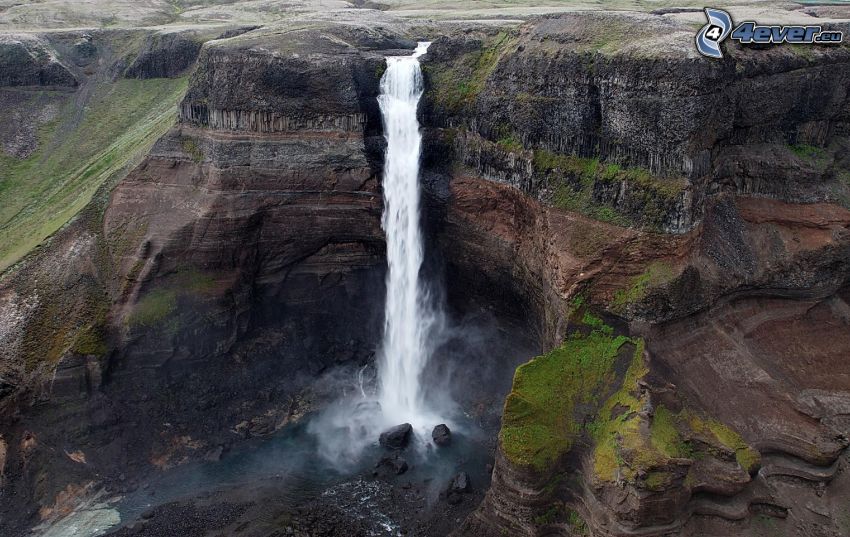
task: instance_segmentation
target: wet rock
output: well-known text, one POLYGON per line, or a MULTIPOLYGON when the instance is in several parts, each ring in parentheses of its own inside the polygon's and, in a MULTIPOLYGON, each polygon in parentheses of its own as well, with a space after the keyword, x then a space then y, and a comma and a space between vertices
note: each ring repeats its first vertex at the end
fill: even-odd
POLYGON ((380 459, 380 460, 375 466, 375 475, 400 475, 405 473, 409 467, 407 461, 398 455, 394 455, 392 456, 386 456, 380 459))
POLYGON ((441 424, 433 428, 432 434, 432 439, 435 445, 442 447, 451 444, 451 432, 449 428, 445 424, 441 424))
POLYGON ((244 420, 238 424, 233 428, 233 432, 234 432, 244 438, 248 438, 250 425, 248 421, 244 420))
POLYGON ((408 423, 405 423, 391 428, 381 433, 379 438, 379 442, 381 446, 391 449, 402 449, 408 445, 412 431, 412 425, 408 423))
POLYGON ((453 494, 457 494, 469 492, 471 488, 468 474, 465 472, 460 472, 455 475, 450 483, 448 491, 449 497, 453 494))
POLYGON ((218 445, 212 449, 207 452, 204 456, 204 460, 212 462, 216 462, 220 461, 225 450, 223 445, 218 445))

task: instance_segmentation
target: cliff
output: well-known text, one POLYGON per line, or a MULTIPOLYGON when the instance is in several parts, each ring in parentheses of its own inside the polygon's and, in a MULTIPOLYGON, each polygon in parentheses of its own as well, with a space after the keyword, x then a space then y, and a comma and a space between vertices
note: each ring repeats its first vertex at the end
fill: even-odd
POLYGON ((513 185, 546 202, 614 222, 679 233, 693 229, 702 219, 705 197, 720 192, 765 196, 796 202, 835 201, 847 204, 846 151, 847 102, 845 92, 850 51, 847 47, 757 50, 730 45, 723 61, 707 62, 692 48, 693 26, 665 16, 618 13, 587 13, 544 18, 533 25, 438 38, 432 46, 427 67, 430 83, 425 114, 429 125, 450 129, 459 161, 486 177, 513 185))
POLYGON ((461 235, 443 244, 448 250, 474 249, 485 287, 520 280, 512 286, 532 307, 553 350, 518 369, 506 404, 492 485, 484 502, 457 535, 599 535, 760 534, 762 523, 774 534, 803 535, 845 531, 840 516, 824 507, 815 514, 808 507, 845 493, 841 455, 848 442, 841 408, 845 393, 838 380, 825 381, 819 371, 836 371, 849 345, 838 326, 846 326, 848 233, 844 148, 847 143, 846 48, 819 50, 803 57, 791 49, 759 50, 730 47, 723 62, 705 62, 683 45, 691 31, 650 16, 586 14, 546 19, 532 26, 436 41, 427 72, 432 80, 426 116, 437 128, 434 144, 454 149, 454 167, 466 177, 452 182, 453 202, 447 219, 461 235), (563 208, 612 223, 675 233, 667 236, 619 230, 593 221, 560 216, 563 208), (613 26, 630 39, 618 41, 601 30, 613 26), (768 102, 756 96, 782 95, 768 102))
POLYGON ((59 86, 55 94, 34 96, 9 79, 2 91, 18 114, 35 103, 48 126, 58 104, 93 102, 85 118, 60 118, 74 136, 49 160, 36 130, 0 131, 15 157, 16 178, 30 177, 31 165, 79 170, 72 181, 32 193, 14 225, 39 230, 2 259, 7 269, 0 284, 0 412, 5 527, 23 530, 54 516, 53 506, 96 485, 112 492, 133 489, 155 469, 165 470, 232 443, 272 433, 328 401, 321 376, 335 368, 358 368, 371 362, 380 332, 385 259, 381 226, 382 127, 376 99, 385 56, 410 49, 417 38, 434 39, 423 63, 427 86, 420 115, 426 135, 423 162, 426 227, 451 307, 497 311, 548 352, 518 368, 505 407, 490 489, 478 510, 456 531, 460 535, 817 535, 847 532, 841 501, 846 497, 848 306, 850 227, 848 168, 848 49, 730 48, 726 59, 712 63, 692 51, 693 25, 674 16, 629 13, 573 14, 516 22, 419 23, 362 9, 358 15, 303 16, 265 27, 172 32, 128 31, 73 32, 34 39, 49 55, 18 43, 8 57, 25 58, 20 83, 59 86), (158 102, 158 112, 121 123, 98 113, 128 100, 136 110, 158 102), (62 201, 58 193, 75 192, 73 210, 59 214, 38 196, 62 201), (111 126, 88 141, 87 117, 111 126), (77 166, 75 147, 92 152, 77 166))

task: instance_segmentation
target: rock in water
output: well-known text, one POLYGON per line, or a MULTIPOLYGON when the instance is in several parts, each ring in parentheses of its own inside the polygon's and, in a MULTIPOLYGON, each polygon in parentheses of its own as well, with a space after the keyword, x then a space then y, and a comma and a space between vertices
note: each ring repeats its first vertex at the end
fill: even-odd
POLYGON ((438 446, 448 446, 451 442, 451 432, 449 428, 444 423, 439 425, 435 426, 432 432, 432 439, 434 443, 438 446))
POLYGON ((412 425, 408 423, 405 423, 391 428, 381 433, 379 438, 379 442, 381 446, 391 449, 403 449, 409 442, 412 431, 412 425))
POLYGON ((470 482, 468 474, 465 472, 460 472, 455 475, 450 484, 448 492, 450 495, 454 493, 455 494, 469 492, 471 487, 470 486, 470 482))

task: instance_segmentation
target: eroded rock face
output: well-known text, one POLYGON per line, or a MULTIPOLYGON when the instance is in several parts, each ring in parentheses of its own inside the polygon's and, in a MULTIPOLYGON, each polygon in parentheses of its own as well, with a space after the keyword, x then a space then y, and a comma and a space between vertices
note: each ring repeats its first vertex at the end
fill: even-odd
POLYGON ((141 79, 158 78, 173 78, 182 74, 196 63, 204 38, 192 32, 164 32, 150 35, 137 57, 124 73, 124 77, 141 79))
MULTIPOLYGON (((428 233, 445 264, 448 301, 500 312, 550 349, 603 313, 612 333, 646 345, 635 357, 639 374, 615 367, 598 397, 576 407, 573 449, 544 472, 529 470, 497 449, 492 485, 480 510, 457 531, 459 535, 680 534, 753 534, 754 514, 789 521, 782 532, 841 533, 837 516, 826 522, 804 512, 833 513, 845 491, 846 381, 850 216, 839 205, 789 203, 837 199, 846 125, 846 49, 803 58, 784 53, 734 49, 728 62, 705 63, 690 50, 693 29, 641 15, 647 35, 666 35, 679 49, 588 50, 588 39, 599 24, 636 25, 618 14, 588 21, 577 15, 538 20, 519 29, 437 38, 424 62, 431 85, 422 112, 428 135, 423 174, 428 233), (477 59, 454 70, 478 85, 457 95, 434 95, 440 67, 468 54, 477 59), (593 422, 628 422, 631 446, 615 428, 616 455, 601 466, 593 422), (683 443, 668 453, 653 447, 652 431, 666 418, 667 434, 683 443), (564 193, 590 177, 592 186, 579 206, 564 206, 564 193), (599 222, 576 211, 611 220, 601 207, 612 207, 631 219, 632 227, 599 222), (788 99, 768 106, 753 97, 760 89, 774 89, 788 99), (795 145, 822 145, 839 140, 821 153, 795 145), (644 447, 659 456, 648 462, 638 457, 644 447), (608 159, 584 175, 593 156, 608 159), (677 235, 641 232, 641 225, 677 235)), ((103 212, 94 206, 0 290, 4 370, 0 391, 6 453, 9 525, 25 528, 30 505, 53 508, 71 483, 89 483, 94 476, 119 491, 118 471, 139 475, 203 457, 217 458, 234 439, 268 435, 323 402, 314 380, 332 366, 368 363, 379 337, 385 257, 380 221, 381 130, 376 98, 384 53, 413 43, 402 31, 324 24, 283 34, 247 34, 203 47, 177 124, 112 192, 103 212), (38 293, 38 278, 51 280, 64 298, 53 311, 32 315, 50 297, 38 293), (21 349, 46 348, 59 363, 20 364, 21 349), (69 456, 57 458, 49 447, 61 443, 69 456), (23 409, 26 422, 10 419, 23 409), (33 399, 49 400, 33 410, 33 399)), ((194 47, 177 43, 173 65, 166 46, 132 64, 132 76, 169 76, 189 66, 194 47)))
MULTIPOLYGON (((380 131, 363 129, 376 109, 377 75, 372 69, 369 84, 352 85, 352 67, 360 57, 361 75, 381 53, 362 54, 352 47, 347 58, 315 63, 312 81, 317 86, 311 109, 295 106, 284 111, 296 120, 286 132, 269 133, 185 120, 157 142, 146 159, 112 193, 103 214, 86 214, 54 240, 54 246, 3 287, 3 318, 16 319, 2 334, 10 339, 4 359, 4 378, 21 355, 13 350, 69 336, 74 342, 55 364, 14 376, 13 397, 4 398, 4 421, 18 409, 28 409, 27 391, 44 386, 38 393, 52 402, 32 415, 31 430, 46 441, 28 452, 23 466, 17 450, 8 456, 15 469, 6 482, 22 505, 47 504, 70 482, 80 482, 97 471, 112 488, 126 488, 145 467, 170 468, 240 438, 267 435, 292 422, 328 396, 316 381, 325 369, 347 364, 363 365, 370 359, 380 336, 385 265, 377 161, 381 145, 380 131), (27 308, 38 306, 36 282, 48 274, 63 291, 62 332, 47 330, 27 308), (86 465, 54 456, 44 447, 57 438, 60 434, 71 452, 88 443, 86 465), (38 471, 55 477, 36 490, 31 482, 38 471), (349 115, 364 119, 352 127, 337 119, 349 115), (334 109, 332 102, 355 103, 348 111, 334 109), (62 433, 68 423, 76 424, 70 437, 62 433), (333 88, 322 84, 333 78, 341 82, 333 88)), ((207 75, 228 80, 234 95, 246 95, 246 78, 207 67, 194 81, 187 102, 200 96, 227 109, 240 109, 243 104, 216 100, 225 86, 205 83, 207 75)), ((263 78, 263 69, 278 62, 272 55, 234 49, 218 54, 230 65, 260 66, 245 75, 273 93, 288 78, 263 78)), ((3 522, 9 527, 26 527, 28 511, 9 504, 3 522)), ((14 442, 21 437, 21 426, 3 421, 14 442)), ((254 105, 265 98, 257 88, 254 105)))
MULTIPOLYGON (((587 255, 565 263, 531 240, 531 226, 516 225, 533 215, 534 228, 554 251, 568 250, 556 230, 575 238, 575 222, 560 228, 540 225, 559 213, 533 203, 492 203, 501 189, 471 179, 453 184, 459 204, 449 213, 448 221, 486 214, 487 226, 466 226, 469 243, 492 244, 479 252, 484 260, 506 256, 492 266, 512 266, 514 273, 530 272, 530 281, 581 281, 577 274, 588 275, 585 289, 612 308, 643 321, 632 324, 633 335, 646 338, 646 374, 622 385, 634 400, 634 411, 614 403, 610 412, 634 427, 623 429, 628 442, 648 442, 644 447, 633 448, 619 440, 621 462, 613 474, 601 473, 599 438, 573 442, 574 448, 562 461, 543 472, 526 468, 498 453, 491 487, 484 502, 457 535, 489 535, 500 530, 519 535, 538 535, 542 530, 567 535, 585 528, 603 535, 627 535, 638 530, 654 534, 717 531, 730 523, 738 534, 749 534, 745 526, 752 511, 795 521, 782 525, 784 534, 793 534, 801 523, 816 533, 841 527, 798 512, 826 486, 841 494, 847 484, 832 478, 848 442, 843 410, 845 366, 837 363, 846 355, 845 326, 847 272, 839 266, 848 255, 848 211, 829 205, 801 207, 768 200, 742 198, 713 204, 704 223, 690 235, 653 244, 628 234, 587 255), (636 262, 650 250, 662 252, 677 274, 655 290, 640 291, 639 305, 619 305, 615 281, 630 282, 628 263, 636 262), (646 460, 662 418, 686 447, 679 454, 646 460), (788 474, 807 477, 792 487, 783 485, 788 474), (512 251, 524 251, 512 265, 506 260, 512 251), (577 482, 557 477, 582 474, 577 482), (567 511, 552 506, 567 500, 567 511), (463 196, 468 191, 490 196, 463 196), (738 249, 725 249, 737 240, 738 249), (828 382, 820 373, 830 371, 828 382)), ((554 333, 569 333, 582 325, 580 319, 560 317, 557 309, 541 317, 552 319, 554 333)), ((585 408, 572 418, 576 424, 593 423, 595 410, 585 408)), ((530 289, 531 303, 543 291, 530 289)), ((590 435, 580 426, 576 435, 590 435)))
POLYGON ((59 61, 55 52, 47 41, 38 37, 27 34, 4 34, 0 39, 0 86, 35 86, 58 87, 75 87, 78 83, 75 77, 66 66, 59 61))
POLYGON ((602 158, 612 165, 646 168, 656 179, 619 177, 614 170, 594 176, 592 188, 585 188, 572 178, 572 190, 589 198, 571 206, 593 212, 589 202, 612 208, 630 221, 670 232, 690 231, 701 220, 705 195, 720 190, 769 196, 795 202, 845 199, 847 193, 837 177, 846 166, 848 61, 848 49, 821 48, 805 59, 780 46, 766 51, 730 46, 725 61, 709 62, 698 56, 692 45, 693 28, 678 25, 675 19, 649 15, 606 13, 583 13, 549 18, 514 30, 495 30, 436 39, 424 67, 430 85, 424 100, 428 124, 460 131, 452 136, 460 160, 481 175, 516 186, 545 201, 558 203, 557 188, 560 183, 547 168, 553 154, 602 158), (822 148, 808 154, 808 145, 822 148))

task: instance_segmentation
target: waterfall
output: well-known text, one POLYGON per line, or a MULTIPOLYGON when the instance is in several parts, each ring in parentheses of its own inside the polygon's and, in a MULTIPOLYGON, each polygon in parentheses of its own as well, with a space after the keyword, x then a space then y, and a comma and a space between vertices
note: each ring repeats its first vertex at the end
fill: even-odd
POLYGON ((411 56, 387 58, 387 68, 381 80, 379 102, 387 145, 383 183, 384 207, 382 226, 386 235, 388 267, 384 333, 378 364, 379 382, 379 401, 385 418, 399 422, 422 423, 430 413, 426 410, 419 379, 430 356, 429 334, 437 317, 419 275, 423 260, 423 244, 420 222, 419 164, 421 145, 420 127, 417 118, 417 106, 423 90, 421 72, 418 58, 425 53, 430 43, 421 41, 411 56))
POLYGON ((439 381, 432 382, 426 399, 422 383, 422 375, 435 347, 434 338, 442 333, 443 310, 435 306, 420 275, 424 254, 419 208, 420 202, 419 167, 421 136, 416 111, 423 90, 419 59, 431 43, 421 42, 410 56, 387 58, 387 68, 381 79, 379 101, 387 144, 383 179, 384 209, 381 222, 386 236, 388 268, 383 340, 377 355, 377 392, 372 392, 363 368, 357 373, 354 398, 343 397, 310 422, 308 430, 319 438, 318 455, 339 469, 350 468, 357 463, 366 448, 375 444, 381 432, 389 427, 410 422, 416 432, 416 449, 427 456, 431 428, 440 423, 454 424, 450 417, 456 412, 451 398, 439 381))

